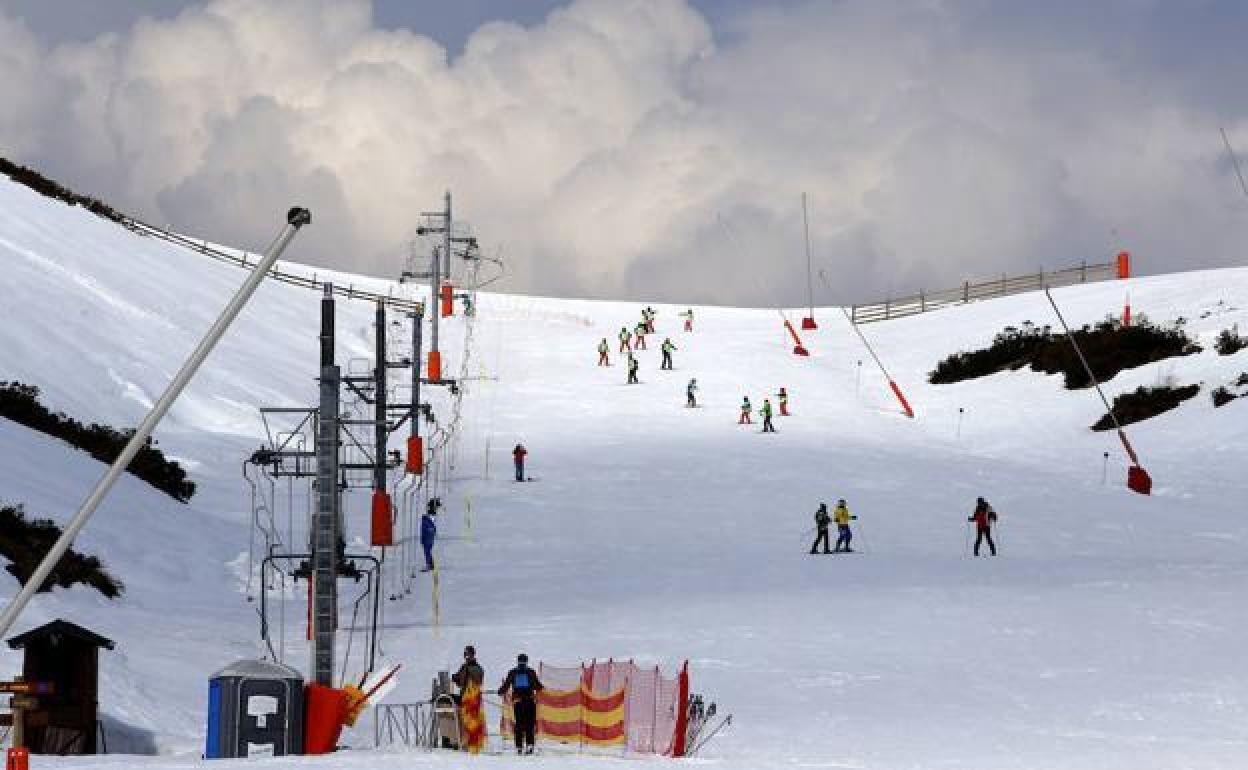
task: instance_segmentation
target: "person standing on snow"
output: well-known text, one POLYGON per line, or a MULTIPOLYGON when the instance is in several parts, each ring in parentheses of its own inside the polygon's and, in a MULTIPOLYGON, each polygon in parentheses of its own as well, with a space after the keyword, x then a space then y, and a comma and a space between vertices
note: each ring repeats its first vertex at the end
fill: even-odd
POLYGON ((691 307, 681 314, 684 319, 684 332, 692 332, 693 328, 693 320, 694 314, 691 307))
POLYGON ((687 401, 686 406, 689 408, 697 408, 696 397, 696 392, 698 388, 695 377, 689 381, 686 389, 687 401))
POLYGON ((743 400, 741 408, 741 413, 738 424, 752 424, 751 413, 752 415, 752 406, 747 395, 743 400))
POLYGON ((771 405, 769 400, 765 399, 762 407, 759 412, 763 419, 763 428, 762 432, 776 432, 772 423, 772 418, 773 414, 771 405))
POLYGON ((421 572, 431 572, 434 568, 433 549, 437 532, 435 517, 441 505, 439 498, 433 498, 428 501, 426 512, 421 516, 420 540, 424 555, 426 564, 421 572))
POLYGON ((654 333, 655 329, 654 322, 656 314, 652 307, 647 306, 643 312, 643 317, 647 333, 654 333))
POLYGON ((518 443, 513 450, 513 457, 515 469, 515 479, 518 483, 526 480, 524 468, 527 450, 523 445, 518 443))
POLYGON ((673 370, 672 353, 676 348, 669 338, 666 337, 661 347, 662 357, 661 369, 673 370))
POLYGON ((598 347, 599 356, 598 365, 601 366, 610 366, 609 357, 609 346, 605 337, 601 341, 598 347))
POLYGON ((852 520, 856 520, 858 517, 849 513, 845 499, 839 499, 833 517, 838 529, 838 539, 835 545, 834 552, 840 552, 853 553, 850 543, 852 539, 852 534, 849 523, 852 520))
POLYGON ((626 326, 623 326, 618 336, 620 343, 619 353, 623 353, 631 351, 631 344, 630 346, 631 335, 626 326))
POLYGON ((630 352, 628 355, 628 371, 627 384, 639 384, 638 376, 639 364, 638 360, 630 352))
POLYGON ((822 543, 823 553, 826 554, 830 553, 829 548, 829 527, 830 517, 828 513, 826 503, 821 503, 815 514, 815 521, 817 536, 809 552, 812 555, 816 554, 820 543, 822 543))
POLYGON ((635 341, 634 350, 643 350, 647 349, 645 341, 645 335, 647 330, 644 322, 639 322, 634 329, 634 337, 635 341))
POLYGON ((979 497, 973 514, 968 518, 968 522, 974 522, 976 526, 976 539, 974 543, 974 556, 978 557, 981 544, 986 539, 992 556, 996 556, 996 547, 991 534, 991 528, 998 518, 996 513, 983 497, 979 497))
POLYGON ((509 671, 497 694, 504 697, 510 692, 512 697, 515 747, 518 754, 532 754, 534 749, 537 712, 537 693, 544 689, 536 674, 528 665, 528 656, 522 652, 517 658, 517 666, 509 671))
POLYGON ((482 686, 484 678, 484 671, 482 667, 477 661, 475 647, 468 644, 463 650, 464 662, 458 670, 452 677, 452 681, 459 687, 461 696, 470 683, 475 683, 478 687, 482 686))
POLYGON ((787 408, 788 402, 788 395, 785 388, 781 387, 777 395, 779 407, 779 412, 780 416, 790 416, 787 408))

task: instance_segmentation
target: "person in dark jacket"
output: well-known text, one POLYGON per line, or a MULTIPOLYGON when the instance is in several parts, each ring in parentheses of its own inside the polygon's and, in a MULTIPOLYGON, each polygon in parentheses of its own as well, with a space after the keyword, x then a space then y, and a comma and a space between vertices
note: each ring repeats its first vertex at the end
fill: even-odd
POLYGON ((509 671, 502 685, 497 692, 500 697, 511 693, 514 713, 514 737, 517 753, 532 754, 534 749, 537 712, 537 693, 544 689, 535 671, 528 667, 528 656, 522 652, 517 658, 517 666, 509 671))
POLYGON ((513 450, 513 457, 515 468, 515 479, 518 483, 526 480, 524 468, 527 451, 523 444, 517 444, 513 450))
POLYGON ((464 662, 452 677, 452 681, 459 687, 461 696, 470 683, 475 683, 478 687, 482 686, 484 678, 484 671, 481 665, 477 662, 475 649, 474 645, 467 645, 463 650, 464 662))
POLYGON ((433 549, 437 532, 435 517, 441 505, 439 498, 431 498, 428 503, 426 512, 421 516, 420 540, 425 557, 426 565, 421 571, 428 572, 434 569, 433 549))
POLYGON ((813 555, 817 553, 820 543, 822 543, 822 552, 826 554, 830 553, 829 546, 829 530, 830 516, 828 512, 826 503, 821 503, 815 514, 815 518, 817 534, 816 539, 812 545, 809 553, 813 555))
POLYGON ((992 525, 997 521, 997 514, 983 497, 979 497, 973 513, 967 520, 975 523, 977 536, 974 545, 974 555, 979 556, 981 543, 986 540, 989 546, 991 555, 997 555, 996 547, 991 534, 992 525))
POLYGON ((628 354, 627 367, 628 376, 627 380, 627 384, 639 384, 638 376, 639 364, 638 360, 631 354, 628 354))

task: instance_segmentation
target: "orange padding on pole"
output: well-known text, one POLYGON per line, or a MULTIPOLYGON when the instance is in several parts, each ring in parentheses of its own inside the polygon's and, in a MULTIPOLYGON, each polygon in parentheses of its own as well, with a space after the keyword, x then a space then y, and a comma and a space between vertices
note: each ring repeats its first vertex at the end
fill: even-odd
POLYGON ((442 284, 441 289, 441 314, 444 318, 453 315, 453 289, 451 283, 447 282, 442 284))
POLYGON ((29 750, 22 747, 12 748, 7 750, 6 765, 6 770, 29 770, 29 750))
POLYGON ((407 441, 407 447, 406 470, 409 474, 416 475, 422 474, 423 470, 423 439, 419 436, 410 436, 407 441))
POLYGON ((899 387, 894 381, 890 380, 889 384, 892 390, 899 401, 906 415, 911 418, 914 418, 914 414, 911 408, 899 387))
POLYGON ((393 521, 390 496, 383 490, 375 490, 372 497, 371 518, 371 542, 372 546, 385 547, 393 545, 393 521))
POLYGON ((335 750, 348 712, 348 696, 346 691, 314 683, 307 685, 305 692, 305 730, 304 753, 310 755, 326 754, 335 750))
POLYGON ((1118 253, 1117 258, 1117 278, 1124 279, 1130 278, 1130 256, 1129 252, 1124 250, 1118 253))
POLYGON ((439 351, 430 351, 428 355, 427 370, 427 375, 428 379, 435 382, 441 380, 441 359, 439 351))

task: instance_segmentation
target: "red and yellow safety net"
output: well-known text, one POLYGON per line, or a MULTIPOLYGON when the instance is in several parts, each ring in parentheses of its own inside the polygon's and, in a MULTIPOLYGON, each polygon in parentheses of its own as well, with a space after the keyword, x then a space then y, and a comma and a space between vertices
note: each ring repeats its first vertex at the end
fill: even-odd
MULTIPOLYGON (((540 737, 564 743, 604 746, 623 745, 626 740, 626 688, 622 687, 608 694, 599 695, 592 693, 587 684, 583 683, 577 690, 560 690, 544 689, 538 693, 537 733, 540 737)), ((514 730, 512 705, 509 697, 503 705, 502 730, 507 735, 514 730)))

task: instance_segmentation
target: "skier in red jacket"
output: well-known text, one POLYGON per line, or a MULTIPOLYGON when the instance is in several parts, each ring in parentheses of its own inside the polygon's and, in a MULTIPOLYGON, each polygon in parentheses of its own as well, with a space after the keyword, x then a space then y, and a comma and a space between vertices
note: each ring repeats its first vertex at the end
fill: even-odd
POLYGON ((524 468, 525 458, 528 452, 523 445, 518 443, 513 450, 513 456, 515 468, 516 481, 521 482, 525 481, 524 468))
POLYGON ((974 545, 974 555, 978 557, 981 543, 986 540, 990 549, 991 555, 996 556, 996 547, 991 534, 991 528, 998 518, 997 514, 984 498, 979 497, 973 514, 968 518, 968 522, 973 522, 976 526, 977 535, 974 545))

